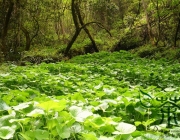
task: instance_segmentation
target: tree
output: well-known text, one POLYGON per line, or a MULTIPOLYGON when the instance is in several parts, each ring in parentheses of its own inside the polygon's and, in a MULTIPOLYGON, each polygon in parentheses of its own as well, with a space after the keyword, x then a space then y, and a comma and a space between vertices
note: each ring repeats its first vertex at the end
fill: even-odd
POLYGON ((175 31, 174 42, 174 47, 177 47, 178 34, 180 31, 180 12, 178 15, 177 22, 177 26, 175 31))
POLYGON ((9 29, 10 20, 12 16, 12 13, 14 9, 14 1, 10 0, 9 1, 3 0, 2 5, 2 7, 3 11, 0 11, 2 12, 0 13, 5 15, 2 20, 3 21, 2 23, 2 27, 1 31, 2 29, 1 36, 1 44, 0 49, 4 58, 6 59, 8 54, 8 49, 6 43, 7 34, 9 29), (3 12, 6 11, 8 12, 3 12))
POLYGON ((91 24, 95 24, 99 27, 103 29, 111 36, 111 34, 108 29, 105 28, 100 22, 96 22, 96 21, 84 23, 81 13, 80 8, 80 3, 81 5, 80 1, 76 0, 72 0, 71 7, 72 15, 75 27, 75 32, 71 40, 68 44, 65 50, 64 54, 66 57, 68 53, 73 44, 76 40, 82 29, 83 30, 84 30, 86 34, 87 34, 89 39, 90 39, 92 44, 91 46, 94 50, 95 52, 99 52, 99 51, 95 42, 95 41, 91 35, 88 29, 87 30, 87 26, 91 24))
POLYGON ((97 53, 99 51, 95 42, 86 26, 90 24, 91 23, 84 24, 82 17, 80 12, 79 5, 78 1, 74 0, 72 0, 71 6, 72 14, 73 19, 76 30, 75 28, 75 32, 71 40, 68 44, 66 49, 64 53, 65 57, 67 55, 74 42, 75 42, 78 36, 82 29, 85 31, 92 43, 92 46, 97 53), (81 28, 80 26, 81 24, 81 28))
POLYGON ((150 2, 146 0, 142 0, 143 7, 146 19, 147 27, 149 38, 151 42, 152 45, 156 44, 154 43, 154 39, 151 25, 150 16, 149 12, 148 11, 148 6, 150 2))

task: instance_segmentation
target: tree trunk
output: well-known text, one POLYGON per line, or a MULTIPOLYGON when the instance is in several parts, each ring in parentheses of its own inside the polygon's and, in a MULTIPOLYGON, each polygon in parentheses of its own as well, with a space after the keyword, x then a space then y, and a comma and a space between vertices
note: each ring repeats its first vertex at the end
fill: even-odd
POLYGON ((9 6, 5 19, 5 21, 3 26, 2 35, 1 40, 2 38, 1 43, 1 50, 5 58, 7 57, 8 49, 6 45, 6 40, 8 29, 9 24, 10 22, 10 18, 11 18, 14 7, 14 4, 11 0, 9 6))
POLYGON ((158 26, 157 31, 157 38, 155 44, 157 46, 159 42, 161 35, 161 21, 159 7, 159 1, 157 0, 156 3, 156 8, 158 20, 158 24, 157 22, 158 26))
POLYGON ((37 25, 37 28, 35 34, 31 37, 30 38, 30 34, 27 29, 22 26, 24 25, 20 25, 21 30, 22 30, 25 35, 26 39, 26 44, 25 51, 29 51, 30 49, 31 43, 34 38, 38 35, 39 29, 39 24, 37 20, 36 20, 34 16, 33 18, 37 25))
POLYGON ((73 36, 71 40, 68 44, 65 50, 64 55, 67 56, 69 51, 73 44, 76 40, 78 36, 82 29, 84 29, 85 33, 86 32, 92 43, 94 49, 97 53, 99 51, 94 40, 93 39, 90 33, 89 34, 89 30, 86 28, 87 27, 85 26, 89 24, 85 24, 84 23, 81 16, 78 3, 76 0, 72 0, 71 4, 71 8, 72 14, 73 19, 76 30, 74 35, 73 36), (81 25, 81 29, 79 25, 79 23, 81 25))
POLYGON ((69 51, 73 44, 76 40, 81 30, 80 29, 78 22, 78 18, 76 14, 75 4, 75 0, 72 0, 71 4, 71 8, 73 20, 74 24, 76 28, 75 34, 73 36, 71 40, 68 44, 65 50, 64 55, 67 56, 69 51))
POLYGON ((82 18, 79 7, 76 3, 75 7, 76 5, 75 9, 76 9, 79 21, 82 27, 84 26, 84 28, 83 28, 86 33, 91 41, 92 42, 92 46, 95 51, 98 52, 99 52, 99 51, 96 44, 89 31, 86 26, 83 25, 85 25, 82 18))
POLYGON ((21 29, 25 35, 26 39, 26 44, 25 51, 29 51, 30 49, 31 40, 30 37, 29 33, 21 24, 21 29))
POLYGON ((149 17, 147 9, 148 5, 148 4, 147 0, 142 0, 142 2, 145 14, 146 18, 147 26, 149 38, 152 44, 153 45, 154 45, 154 41, 153 37, 152 30, 149 17))
POLYGON ((180 28, 180 12, 179 14, 177 27, 175 32, 174 43, 174 47, 177 47, 177 43, 178 35, 180 28))

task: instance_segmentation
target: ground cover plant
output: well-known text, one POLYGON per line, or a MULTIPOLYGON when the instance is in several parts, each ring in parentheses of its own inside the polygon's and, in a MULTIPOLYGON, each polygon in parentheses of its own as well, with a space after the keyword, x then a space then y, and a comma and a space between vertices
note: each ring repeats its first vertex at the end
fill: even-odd
MULTIPOLYGON (((178 62, 162 60, 157 61, 153 60, 143 59, 124 51, 111 53, 107 52, 103 52, 78 56, 68 61, 56 63, 22 66, 11 65, 8 71, 1 71, 0 76, 0 117, 0 139, 29 140, 107 140, 168 140, 179 139, 180 128, 176 125, 166 128, 167 120, 160 124, 161 118, 160 108, 147 108, 143 106, 140 99, 145 99, 143 104, 151 103, 158 107, 159 102, 147 100, 149 96, 153 98, 157 97, 161 98, 178 97, 180 93, 180 66, 178 62)), ((177 109, 176 114, 178 123, 180 118, 179 110, 177 109)), ((175 103, 179 106, 179 101, 175 103)))

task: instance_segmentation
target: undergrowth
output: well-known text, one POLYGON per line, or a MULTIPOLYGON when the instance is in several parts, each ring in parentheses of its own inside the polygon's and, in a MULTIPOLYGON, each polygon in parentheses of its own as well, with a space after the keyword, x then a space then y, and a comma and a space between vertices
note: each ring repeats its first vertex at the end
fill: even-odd
MULTIPOLYGON (((0 139, 31 140, 82 140, 143 140, 152 140, 156 139, 169 140, 178 140, 179 134, 179 124, 171 123, 167 128, 167 120, 165 120, 161 123, 162 117, 159 105, 162 103, 155 100, 158 96, 159 99, 174 99, 179 96, 180 92, 180 71, 179 73, 180 66, 178 62, 170 62, 166 60, 158 60, 158 61, 140 58, 125 51, 111 53, 105 52, 84 55, 75 57, 72 60, 55 63, 22 66, 11 65, 8 67, 9 71, 6 71, 6 67, 0 74, 0 125, 0 139), (144 107, 141 102, 146 105, 152 104, 154 107, 144 107)), ((176 116, 179 123, 179 110, 177 107, 176 116)), ((175 104, 179 107, 179 99, 175 104)), ((165 118, 167 119, 167 114, 165 114, 165 118)))

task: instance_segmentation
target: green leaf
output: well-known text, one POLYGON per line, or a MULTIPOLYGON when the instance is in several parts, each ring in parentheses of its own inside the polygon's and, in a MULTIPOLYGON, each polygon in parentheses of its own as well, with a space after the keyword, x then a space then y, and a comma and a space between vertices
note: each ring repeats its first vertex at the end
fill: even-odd
POLYGON ((114 140, 114 137, 110 137, 100 136, 101 137, 97 139, 99 140, 114 140))
POLYGON ((143 135, 144 139, 147 138, 145 139, 152 140, 156 140, 157 138, 157 140, 161 137, 160 136, 151 134, 149 133, 147 133, 143 135))
POLYGON ((36 117, 35 118, 40 116, 46 113, 41 109, 37 109, 37 108, 31 111, 31 112, 26 114, 26 116, 32 117, 36 117))
POLYGON ((120 122, 116 128, 116 130, 119 130, 114 132, 112 133, 114 134, 128 134, 132 133, 136 130, 136 126, 134 126, 134 125, 122 122, 121 123, 120 122))
POLYGON ((92 111, 82 109, 81 107, 75 106, 71 106, 69 110, 70 110, 70 112, 77 122, 84 122, 85 119, 90 116, 94 114, 91 112, 92 111))
POLYGON ((34 131, 35 138, 38 140, 49 140, 49 132, 45 130, 37 129, 34 131))
POLYGON ((176 88, 172 88, 171 87, 163 89, 167 92, 171 92, 176 90, 176 88))
POLYGON ((138 121, 133 122, 135 123, 135 126, 138 126, 142 124, 142 122, 138 121))
POLYGON ((24 102, 26 103, 22 103, 16 106, 13 106, 13 109, 17 111, 24 109, 29 107, 30 104, 32 104, 32 102, 24 102))
POLYGON ((0 100, 0 111, 3 110, 8 110, 10 108, 1 98, 0 100))
POLYGON ((15 122, 19 122, 25 125, 29 122, 30 122, 30 118, 24 118, 20 119, 10 119, 9 122, 11 123, 15 122))
POLYGON ((0 138, 5 139, 9 139, 13 138, 15 131, 15 129, 11 127, 7 126, 4 126, 0 128, 0 138))
POLYGON ((52 130, 57 124, 58 123, 56 119, 51 119, 47 120, 47 128, 50 130, 52 130))
POLYGON ((89 133, 85 134, 86 133, 82 134, 83 138, 83 140, 98 140, 95 134, 96 133, 89 133))
POLYGON ((64 139, 67 138, 71 137, 70 136, 70 134, 71 132, 69 127, 65 126, 56 125, 56 129, 60 137, 64 139))
POLYGON ((104 113, 109 106, 107 102, 104 102, 102 103, 96 107, 95 108, 96 110, 100 110, 99 109, 104 111, 104 113))
POLYGON ((104 126, 100 126, 99 131, 104 132, 102 133, 107 133, 105 132, 110 133, 111 133, 115 131, 114 126, 113 126, 109 124, 106 125, 105 123, 104 126))
POLYGON ((34 131, 30 130, 28 131, 26 131, 24 135, 21 135, 27 137, 28 138, 35 139, 34 131))
POLYGON ((114 92, 115 88, 110 89, 106 88, 103 88, 103 90, 106 94, 110 95, 114 92))
POLYGON ((32 140, 32 138, 23 133, 20 133, 19 132, 18 137, 22 137, 26 140, 32 140))
POLYGON ((103 119, 99 116, 95 117, 92 121, 94 123, 99 126, 103 125, 105 123, 103 119))
POLYGON ((130 104, 131 104, 130 100, 127 99, 129 98, 124 98, 126 97, 122 98, 122 100, 124 103, 126 107, 130 104))
POLYGON ((155 119, 148 119, 147 121, 143 121, 142 123, 144 126, 148 126, 149 125, 155 121, 155 119))
POLYGON ((83 125, 82 127, 79 123, 75 123, 75 124, 71 126, 71 132, 74 133, 80 133, 83 129, 83 125))
POLYGON ((132 134, 122 134, 124 135, 119 135, 114 139, 117 140, 134 140, 134 138, 130 135, 132 134))
POLYGON ((134 108, 136 109, 135 110, 142 114, 143 115, 147 114, 147 111, 146 113, 147 109, 143 108, 145 107, 139 106, 134 108))
POLYGON ((44 102, 43 102, 37 105, 37 106, 42 108, 43 109, 47 112, 50 110, 58 111, 62 111, 66 106, 66 100, 54 101, 56 100, 52 100, 44 102))
POLYGON ((10 119, 14 119, 14 115, 7 115, 0 117, 0 127, 4 126, 8 126, 12 125, 9 121, 10 119))
POLYGON ((85 102, 85 100, 82 95, 81 93, 76 93, 73 95, 71 95, 71 99, 74 100, 85 102))

